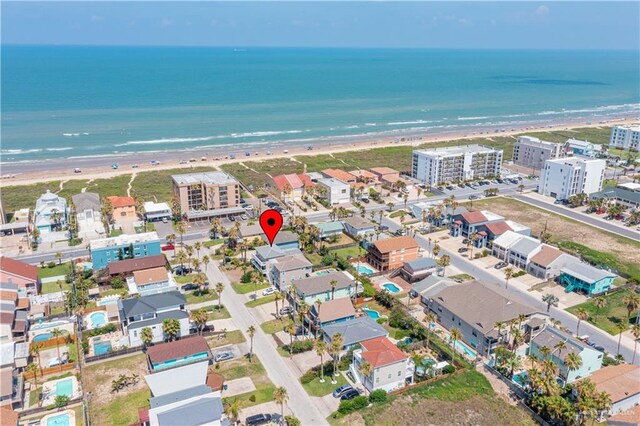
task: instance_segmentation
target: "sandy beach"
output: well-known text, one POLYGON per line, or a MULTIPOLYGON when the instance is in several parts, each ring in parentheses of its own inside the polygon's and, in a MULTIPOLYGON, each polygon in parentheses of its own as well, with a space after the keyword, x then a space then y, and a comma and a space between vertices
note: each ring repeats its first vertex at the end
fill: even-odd
POLYGON ((238 146, 222 145, 218 148, 204 151, 175 151, 163 153, 139 153, 107 158, 90 158, 82 161, 65 159, 48 160, 40 162, 6 164, 2 166, 2 185, 26 185, 34 183, 58 180, 81 179, 103 179, 125 174, 147 171, 184 168, 186 173, 190 168, 203 166, 215 168, 227 163, 265 160, 271 158, 285 158, 300 155, 326 154, 401 145, 413 146, 444 141, 470 139, 479 137, 506 136, 521 134, 527 131, 533 132, 567 130, 578 128, 610 126, 618 124, 636 124, 639 117, 609 117, 585 117, 571 121, 561 122, 529 122, 518 125, 512 125, 497 132, 496 128, 474 127, 463 132, 459 130, 434 133, 409 135, 404 133, 382 139, 370 140, 334 141, 320 140, 316 143, 307 141, 295 144, 291 143, 275 148, 252 149, 251 156, 246 156, 238 146), (110 168, 113 163, 118 164, 118 170, 110 168), (82 173, 75 173, 73 168, 80 168, 82 173), (229 158, 231 150, 237 158, 229 158), (158 165, 152 165, 150 161, 158 161, 158 165))

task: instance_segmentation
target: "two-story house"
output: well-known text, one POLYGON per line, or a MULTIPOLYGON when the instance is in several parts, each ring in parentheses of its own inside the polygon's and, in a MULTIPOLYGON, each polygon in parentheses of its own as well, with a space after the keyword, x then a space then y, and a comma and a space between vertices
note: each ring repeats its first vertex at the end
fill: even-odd
POLYGON ((409 236, 399 236, 381 240, 377 240, 371 244, 367 255, 367 262, 379 271, 386 271, 399 268, 405 263, 417 259, 419 248, 418 244, 415 239, 409 236))
POLYGON ((320 304, 316 303, 312 306, 309 314, 311 323, 315 329, 321 329, 331 324, 348 321, 355 319, 356 313, 350 298, 341 298, 340 299, 330 300, 320 304))
POLYGON ((184 296, 176 291, 127 299, 123 300, 118 300, 119 317, 124 334, 129 338, 129 347, 141 346, 143 343, 141 339, 141 330, 146 327, 151 328, 153 335, 152 343, 162 342, 167 337, 164 333, 162 324, 164 319, 177 319, 180 324, 180 331, 177 337, 187 336, 189 333, 189 315, 186 309, 186 300, 184 296))
POLYGON ((354 377, 367 388, 369 392, 381 389, 390 392, 401 388, 413 382, 414 364, 406 353, 401 350, 386 337, 381 337, 361 342, 361 349, 358 349, 353 352, 353 359, 350 370, 354 377), (371 366, 371 372, 366 376, 361 370, 361 365, 366 362, 371 366))
POLYGON ((583 262, 570 262, 561 268, 559 281, 561 285, 565 285, 565 292, 573 292, 571 291, 581 292, 589 296, 599 294, 605 292, 611 288, 617 275, 606 270, 596 268, 583 262))
POLYGON ((375 231, 375 225, 370 221, 366 219, 359 216, 351 216, 341 220, 344 227, 345 233, 353 238, 363 238, 374 233, 375 231))
POLYGON ((268 275, 268 265, 270 261, 289 255, 301 254, 300 250, 296 248, 294 249, 285 249, 281 248, 276 245, 271 246, 267 244, 262 246, 256 247, 255 252, 252 257, 251 260, 252 265, 260 272, 264 275, 268 275))
POLYGON ((353 277, 346 272, 338 272, 334 271, 326 274, 313 276, 293 281, 293 285, 297 295, 295 302, 297 305, 302 300, 310 306, 318 300, 322 302, 343 298, 349 298, 355 296, 356 292, 356 283, 353 277))
POLYGON ((364 315, 357 318, 334 322, 330 324, 326 324, 322 329, 323 340, 329 345, 336 333, 341 335, 343 343, 342 350, 340 356, 363 341, 374 339, 380 337, 384 337, 388 336, 388 331, 380 324, 367 315, 364 315))
POLYGON ((130 296, 131 295, 139 294, 143 296, 168 292, 177 290, 177 284, 172 274, 168 272, 166 268, 162 267, 156 267, 156 268, 134 271, 131 276, 127 277, 127 283, 130 296))
POLYGON ((268 270, 267 276, 270 283, 276 287, 279 291, 285 291, 291 284, 295 280, 299 280, 307 277, 311 274, 313 265, 303 254, 296 254, 279 257, 268 262, 267 270, 268 270))
POLYGON ((0 259, 0 282, 13 284, 17 286, 20 299, 33 295, 37 295, 39 292, 40 282, 38 275, 37 267, 18 260, 2 256, 0 259))

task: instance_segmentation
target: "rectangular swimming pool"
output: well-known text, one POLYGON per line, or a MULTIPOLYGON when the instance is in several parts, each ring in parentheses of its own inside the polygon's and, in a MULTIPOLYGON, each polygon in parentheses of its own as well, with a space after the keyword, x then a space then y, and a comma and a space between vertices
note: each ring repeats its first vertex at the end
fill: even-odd
POLYGON ((71 398, 73 394, 73 378, 67 378, 56 382, 55 391, 57 396, 66 396, 71 398))
POLYGON ((112 345, 110 341, 107 341, 103 342, 98 342, 94 343, 94 351, 95 355, 102 355, 108 353, 112 350, 112 345))

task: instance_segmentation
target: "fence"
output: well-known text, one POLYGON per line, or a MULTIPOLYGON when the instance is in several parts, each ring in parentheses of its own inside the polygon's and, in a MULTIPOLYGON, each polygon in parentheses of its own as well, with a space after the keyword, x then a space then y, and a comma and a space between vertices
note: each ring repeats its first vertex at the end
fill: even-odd
MULTIPOLYGON (((75 369, 76 365, 75 363, 70 363, 66 364, 63 364, 59 366, 43 368, 42 370, 38 369, 39 376, 43 376, 52 374, 60 372, 63 372, 75 369)), ((34 372, 24 372, 24 379, 32 379, 34 376, 34 372)))
POLYGON ((70 335, 64 335, 56 338, 50 339, 44 341, 34 342, 32 341, 30 344, 30 349, 37 345, 41 350, 48 348, 55 347, 61 345, 65 345, 72 342, 75 342, 77 336, 73 335, 69 336, 70 335))
POLYGON ((505 377, 499 372, 487 364, 483 364, 483 368, 498 378, 508 386, 518 397, 523 398, 527 398, 527 393, 510 380, 505 377))
MULTIPOLYGON (((24 417, 35 415, 42 413, 47 412, 48 415, 53 413, 50 407, 42 407, 38 407, 26 409, 20 411, 20 417, 22 422, 24 417)), ((60 410, 73 409, 77 403, 82 403, 82 397, 81 397, 70 400, 67 405, 59 409, 60 410)), ((40 422, 37 423, 40 424, 40 422)))

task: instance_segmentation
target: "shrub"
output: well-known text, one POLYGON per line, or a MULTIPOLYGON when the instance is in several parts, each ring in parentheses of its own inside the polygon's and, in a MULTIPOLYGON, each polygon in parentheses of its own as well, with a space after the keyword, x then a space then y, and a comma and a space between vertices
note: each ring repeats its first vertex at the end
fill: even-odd
POLYGON ((124 280, 118 276, 111 281, 111 284, 112 288, 116 289, 120 289, 124 288, 125 284, 124 280))
POLYGON ((353 400, 341 401, 338 410, 338 412, 342 414, 348 414, 366 407, 369 405, 369 399, 364 396, 359 396, 352 399, 353 400))
POLYGON ((373 391, 369 396, 369 401, 372 403, 382 403, 386 401, 388 396, 386 391, 382 389, 380 389, 373 391))
POLYGON ((332 265, 334 261, 334 257, 331 255, 325 255, 322 260, 322 264, 326 266, 328 266, 332 265))
POLYGON ((341 371, 347 371, 349 368, 351 364, 353 358, 353 354, 354 348, 350 348, 347 352, 338 362, 338 369, 341 371))
POLYGON ((50 268, 54 268, 56 265, 56 263, 52 261, 51 261, 47 263, 47 267, 50 268))
POLYGON ((310 339, 311 340, 294 341, 292 345, 284 345, 283 348, 286 351, 295 354, 305 352, 313 349, 314 344, 314 340, 310 339))
POLYGON ((249 400, 251 402, 256 402, 256 398, 255 394, 251 394, 253 395, 250 395, 249 400))
POLYGON ((444 374, 451 374, 455 372, 456 368, 452 365, 447 365, 447 366, 442 369, 444 370, 442 370, 444 374))
POLYGON ((375 300, 383 306, 387 308, 391 308, 394 306, 395 300, 395 299, 389 292, 385 291, 380 291, 382 292, 378 292, 375 296, 375 300))
POLYGON ((376 322, 379 324, 384 324, 386 322, 386 318, 381 317, 376 320, 376 322))
POLYGON ((240 281, 242 282, 240 283, 250 283, 253 277, 253 272, 251 271, 246 271, 242 276, 240 281))
POLYGON ((287 425, 288 426, 300 426, 301 424, 300 420, 297 418, 293 416, 285 416, 285 421, 287 425))
POLYGON ((338 258, 337 261, 337 265, 338 269, 342 270, 346 270, 350 268, 352 265, 347 260, 340 258, 338 258))

